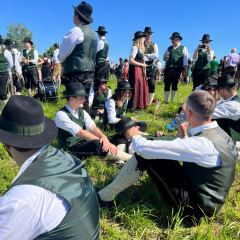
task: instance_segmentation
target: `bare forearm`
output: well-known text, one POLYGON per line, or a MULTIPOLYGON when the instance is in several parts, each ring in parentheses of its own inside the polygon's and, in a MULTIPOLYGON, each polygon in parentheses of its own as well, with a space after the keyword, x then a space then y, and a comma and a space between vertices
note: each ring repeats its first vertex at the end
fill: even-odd
POLYGON ((101 131, 100 129, 95 126, 91 126, 90 130, 91 134, 93 134, 95 136, 99 138, 106 137, 101 131))
POLYGON ((100 138, 96 136, 90 132, 86 131, 87 130, 80 129, 78 133, 77 132, 76 136, 84 139, 85 140, 89 141, 93 140, 97 140, 100 138))

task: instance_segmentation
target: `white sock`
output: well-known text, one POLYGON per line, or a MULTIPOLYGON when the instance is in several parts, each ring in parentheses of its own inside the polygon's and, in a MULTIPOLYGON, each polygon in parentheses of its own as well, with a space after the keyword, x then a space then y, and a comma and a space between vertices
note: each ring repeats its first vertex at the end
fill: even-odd
POLYGON ((171 101, 173 101, 176 95, 177 91, 172 91, 171 94, 171 101))
POLYGON ((164 92, 165 98, 165 102, 168 102, 168 98, 169 98, 170 91, 166 91, 164 92))

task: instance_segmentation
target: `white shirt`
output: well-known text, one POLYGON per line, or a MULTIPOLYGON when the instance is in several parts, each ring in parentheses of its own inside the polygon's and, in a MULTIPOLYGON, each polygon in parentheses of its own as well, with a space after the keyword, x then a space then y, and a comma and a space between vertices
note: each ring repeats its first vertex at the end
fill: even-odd
POLYGON ((215 120, 214 122, 205 125, 199 126, 190 130, 192 135, 192 137, 181 138, 183 139, 178 138, 172 141, 165 141, 157 140, 151 141, 144 138, 138 135, 133 137, 132 143, 132 147, 135 152, 139 155, 146 159, 165 159, 196 163, 197 165, 202 166, 207 168, 219 166, 221 165, 221 161, 218 150, 211 141, 204 137, 200 137, 194 136, 201 131, 208 129, 214 128, 218 126, 215 120))
POLYGON ((145 54, 145 55, 147 58, 146 62, 147 61, 151 61, 157 59, 159 56, 158 47, 156 43, 154 43, 154 52, 150 54, 145 54))
POLYGON ((161 62, 157 62, 156 66, 158 70, 159 68, 159 71, 162 67, 162 63, 161 62))
POLYGON ((7 60, 8 64, 8 67, 7 67, 9 71, 13 66, 13 61, 12 54, 6 49, 5 48, 4 56, 7 60))
POLYGON ((55 64, 61 63, 60 62, 58 58, 59 53, 59 49, 55 49, 53 52, 53 60, 55 60, 55 64))
MULTIPOLYGON (((213 60, 214 52, 213 50, 209 51, 211 52, 211 54, 207 54, 207 61, 210 62, 213 60)), ((208 51, 205 47, 204 50, 202 47, 201 49, 203 52, 208 51)), ((193 61, 197 61, 198 60, 193 57, 193 61)), ((193 56, 194 56, 196 51, 197 51, 197 48, 194 52, 193 56)))
POLYGON ((15 48, 11 49, 12 53, 13 51, 15 55, 14 63, 15 67, 15 71, 19 74, 23 74, 22 73, 20 65, 19 58, 20 52, 15 48))
POLYGON ((63 41, 60 46, 59 50, 59 54, 58 59, 59 57, 60 62, 64 62, 66 59, 72 52, 76 46, 76 45, 82 43, 84 39, 84 34, 82 30, 78 27, 73 27, 68 33, 67 32, 63 38, 63 41))
MULTIPOLYGON (((106 101, 105 104, 107 112, 108 119, 109 123, 114 124, 118 121, 115 120, 117 120, 116 113, 115 105, 115 101, 112 99, 110 99, 106 101)), ((123 103, 122 108, 125 104, 125 101, 129 101, 128 100, 127 98, 123 103)), ((123 115, 125 115, 126 112, 125 111, 123 115)))
MULTIPOLYGON (((183 67, 186 66, 188 66, 188 51, 186 47, 184 45, 183 52, 183 67)), ((173 46, 173 48, 174 50, 178 48, 181 44, 180 44, 176 47, 173 46)), ((168 52, 168 47, 164 54, 165 56, 166 52, 168 52)))
POLYGON ((226 100, 225 101, 222 97, 219 101, 217 101, 215 110, 213 114, 212 119, 216 119, 223 118, 231 119, 235 121, 239 120, 240 118, 240 103, 236 101, 231 101, 231 99, 235 96, 232 96, 232 97, 226 100))
MULTIPOLYGON (((57 126, 58 127, 66 131, 71 133, 75 138, 76 136, 76 135, 82 128, 77 124, 72 121, 71 120, 66 113, 62 111, 58 111, 56 114, 55 119, 55 123, 57 126)), ((92 125, 96 126, 94 122, 91 118, 89 114, 84 110, 83 109, 84 115, 84 123, 86 127, 86 128, 89 132, 92 125)), ((76 111, 76 112, 69 107, 67 103, 65 106, 69 111, 75 118, 79 119, 78 111, 76 111)))
MULTIPOLYGON (((4 196, 0 198, 0 239, 9 240, 28 240, 33 239, 42 234, 50 231, 58 226, 66 215, 70 210, 70 206, 66 200, 58 195, 38 186, 30 185, 19 185, 11 188, 4 196)), ((26 170, 31 163, 40 153, 46 146, 45 146, 28 158, 21 167, 19 172, 13 182, 26 170)))
POLYGON ((104 41, 101 40, 106 38, 104 36, 100 38, 97 44, 97 52, 98 52, 104 48, 104 41))
MULTIPOLYGON (((89 95, 89 102, 92 106, 92 104, 94 97, 94 91, 92 87, 89 95)), ((112 93, 110 87, 108 90, 107 101, 112 95, 112 93)))
MULTIPOLYGON (((34 59, 31 60, 33 64, 37 64, 38 62, 38 54, 37 50, 34 49, 34 59)), ((19 57, 20 61, 22 61, 23 53, 23 52, 22 50, 19 57)), ((32 48, 28 49, 26 49, 26 50, 27 55, 32 48)))
POLYGON ((144 54, 143 53, 143 52, 142 48, 141 50, 136 47, 138 46, 132 46, 130 54, 130 57, 133 57, 135 60, 135 58, 137 54, 139 49, 140 53, 144 54))

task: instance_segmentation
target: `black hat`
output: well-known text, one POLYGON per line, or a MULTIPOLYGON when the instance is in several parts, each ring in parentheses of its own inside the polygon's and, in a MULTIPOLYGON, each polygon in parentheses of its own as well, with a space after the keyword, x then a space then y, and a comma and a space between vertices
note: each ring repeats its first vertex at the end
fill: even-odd
POLYGON ((206 86, 217 86, 217 82, 219 82, 215 79, 211 79, 207 78, 204 84, 203 84, 201 89, 204 90, 206 86))
POLYGON ((129 82, 124 80, 124 81, 119 82, 117 83, 117 87, 115 91, 119 90, 132 89, 129 83, 129 82))
POLYGON ((148 33, 147 34, 149 33, 155 33, 153 32, 152 31, 151 27, 145 27, 144 33, 148 33))
POLYGON ((49 144, 56 138, 57 134, 57 128, 55 124, 50 118, 44 117, 44 113, 41 105, 36 99, 26 96, 19 96, 15 95, 10 97, 0 116, 0 142, 14 147, 25 148, 37 148, 42 147, 49 144))
POLYGON ((57 48, 59 48, 59 43, 55 43, 53 46, 57 48))
POLYGON ((210 40, 210 35, 208 34, 204 34, 202 38, 203 39, 198 41, 212 41, 214 40, 210 40))
POLYGON ((15 41, 14 40, 10 46, 10 48, 16 48, 17 45, 15 41))
POLYGON ((109 80, 102 78, 96 78, 94 82, 94 83, 98 84, 96 83, 107 82, 109 81, 109 80))
POLYGON ((25 37, 23 41, 23 42, 27 42, 31 43, 32 46, 33 44, 33 43, 29 37, 25 37))
POLYGON ((136 33, 135 31, 134 38, 132 41, 136 40, 140 38, 148 36, 146 35, 148 34, 141 32, 143 31, 137 31, 136 33))
POLYGON ((0 37, 0 44, 3 44, 4 42, 4 38, 3 40, 1 34, 0 37))
POLYGON ((108 33, 105 29, 105 27, 103 26, 99 26, 98 29, 99 30, 94 32, 97 32, 108 33))
POLYGON ((91 23, 93 22, 93 20, 91 16, 92 12, 93 12, 93 10, 92 6, 87 3, 84 1, 83 1, 76 7, 72 6, 77 13, 80 14, 81 17, 88 22, 91 23))
POLYGON ((72 96, 72 97, 75 96, 88 96, 88 94, 86 93, 84 88, 82 84, 80 83, 69 83, 68 85, 67 83, 66 90, 64 92, 65 96, 61 98, 64 98, 72 96))
POLYGON ((235 84, 235 82, 229 74, 227 74, 223 76, 218 78, 217 87, 216 85, 216 90, 222 88, 226 86, 232 86, 232 88, 235 84))
POLYGON ((182 38, 178 32, 173 32, 172 37, 171 35, 170 39, 174 37, 179 37, 181 41, 182 39, 182 38))
POLYGON ((131 118, 132 117, 125 117, 123 118, 119 121, 116 123, 115 127, 118 131, 117 134, 121 134, 130 128, 134 126, 138 126, 137 125, 131 118))
POLYGON ((13 43, 11 39, 7 39, 4 41, 4 45, 5 45, 10 48, 12 48, 13 43))
POLYGON ((125 79, 123 74, 120 74, 115 77, 118 79, 125 79))
POLYGON ((208 78, 212 78, 216 80, 218 80, 219 76, 219 73, 216 71, 212 73, 208 78))

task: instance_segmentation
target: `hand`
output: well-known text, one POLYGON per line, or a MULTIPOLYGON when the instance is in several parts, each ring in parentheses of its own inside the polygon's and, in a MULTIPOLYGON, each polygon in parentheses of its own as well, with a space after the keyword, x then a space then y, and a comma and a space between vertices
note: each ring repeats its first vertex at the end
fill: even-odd
POLYGON ((182 112, 186 113, 185 112, 186 108, 186 104, 183 104, 182 107, 182 112))
POLYGON ((187 121, 183 123, 177 118, 176 119, 176 120, 178 124, 179 137, 183 137, 187 136, 186 132, 187 130, 188 125, 189 127, 189 122, 187 122, 187 121))
POLYGON ((98 109, 97 111, 101 114, 105 113, 104 112, 104 109, 98 109))
POLYGON ((118 153, 118 149, 115 145, 111 144, 110 145, 110 152, 112 155, 116 155, 118 153))
POLYGON ((202 45, 198 45, 197 50, 198 51, 202 48, 200 46, 202 45))
POLYGON ((27 60, 25 60, 23 61, 24 65, 29 65, 29 61, 27 60))
POLYGON ((19 74, 19 78, 22 79, 23 77, 23 75, 21 74, 19 74))
POLYGON ((139 127, 135 126, 137 127, 134 127, 130 128, 128 132, 129 140, 132 140, 132 137, 138 135, 142 136, 141 135, 141 134, 139 130, 139 127))
POLYGON ((135 117, 131 117, 132 121, 136 121, 137 119, 135 117))
POLYGON ((106 153, 109 149, 110 151, 110 143, 107 137, 105 136, 104 136, 100 138, 100 143, 104 144, 103 145, 102 149, 104 153, 105 151, 106 153))
POLYGON ((211 49, 209 45, 206 45, 206 48, 210 53, 211 49))
POLYGON ((144 68, 148 67, 147 66, 147 64, 143 63, 142 66, 144 68))
POLYGON ((164 132, 158 131, 155 133, 156 138, 157 137, 158 137, 166 135, 164 132))

